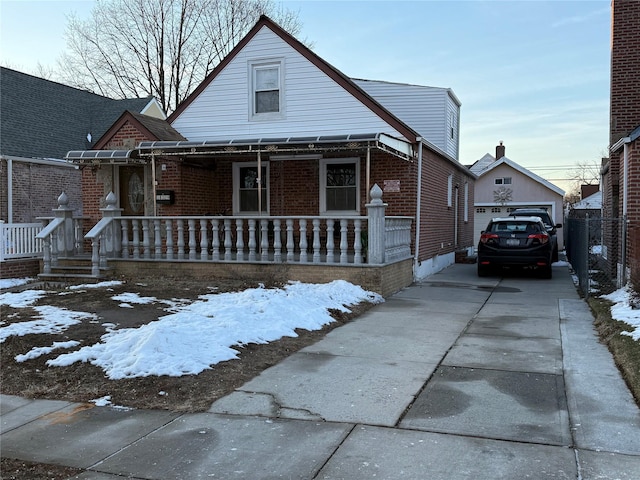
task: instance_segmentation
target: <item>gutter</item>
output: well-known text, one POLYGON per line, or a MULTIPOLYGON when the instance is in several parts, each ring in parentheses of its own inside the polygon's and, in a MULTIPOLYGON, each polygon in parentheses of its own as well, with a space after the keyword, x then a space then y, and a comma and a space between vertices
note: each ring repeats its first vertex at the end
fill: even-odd
POLYGON ((416 210, 416 225, 414 262, 414 279, 416 276, 419 260, 420 235, 421 219, 421 199, 422 181, 421 182, 422 175, 422 149, 422 137, 418 137, 416 138, 418 149, 418 172, 417 187, 416 210))

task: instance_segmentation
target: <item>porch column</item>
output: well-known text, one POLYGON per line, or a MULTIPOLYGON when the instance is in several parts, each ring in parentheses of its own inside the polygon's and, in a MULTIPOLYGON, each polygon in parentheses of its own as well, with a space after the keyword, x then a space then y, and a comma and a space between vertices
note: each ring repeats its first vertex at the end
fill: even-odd
POLYGON ((75 247, 75 232, 73 216, 73 210, 69 206, 69 200, 67 194, 63 191, 57 200, 58 202, 58 208, 53 209, 54 215, 57 218, 65 219, 58 231, 57 240, 57 247, 58 255, 65 257, 68 257, 73 255, 75 247))
POLYGON ((382 189, 375 183, 370 192, 371 202, 365 205, 368 213, 368 243, 367 262, 370 264, 384 264, 385 260, 385 212, 387 204, 383 203, 382 198, 382 189))
MULTIPOLYGON (((120 221, 114 219, 106 229, 104 235, 104 245, 106 256, 112 258, 120 255, 121 250, 121 228, 120 221)), ((112 218, 121 216, 123 209, 116 207, 117 199, 113 192, 109 192, 105 199, 106 207, 101 209, 103 218, 112 218)))

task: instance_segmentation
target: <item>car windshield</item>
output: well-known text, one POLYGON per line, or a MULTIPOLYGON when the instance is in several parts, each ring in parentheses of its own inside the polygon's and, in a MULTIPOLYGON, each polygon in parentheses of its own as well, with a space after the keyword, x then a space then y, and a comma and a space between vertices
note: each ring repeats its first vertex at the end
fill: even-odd
POLYGON ((541 232, 540 226, 535 223, 524 221, 501 221, 499 222, 495 222, 490 225, 489 232, 496 233, 528 233, 528 234, 541 232))

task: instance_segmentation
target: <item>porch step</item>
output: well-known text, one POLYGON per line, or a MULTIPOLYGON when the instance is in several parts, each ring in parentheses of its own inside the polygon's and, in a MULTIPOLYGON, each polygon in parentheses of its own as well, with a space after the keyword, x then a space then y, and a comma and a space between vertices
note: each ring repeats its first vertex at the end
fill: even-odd
POLYGON ((76 283, 80 282, 85 283, 96 283, 105 279, 110 268, 101 268, 98 276, 93 275, 90 261, 84 261, 75 259, 70 261, 61 260, 60 264, 51 267, 51 273, 42 273, 38 274, 38 279, 48 282, 76 283))

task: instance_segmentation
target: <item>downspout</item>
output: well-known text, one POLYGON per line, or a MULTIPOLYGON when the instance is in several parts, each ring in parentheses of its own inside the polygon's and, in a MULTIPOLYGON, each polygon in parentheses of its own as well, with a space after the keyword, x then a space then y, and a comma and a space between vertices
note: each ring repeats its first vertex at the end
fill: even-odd
POLYGON ((366 157, 366 166, 365 168, 366 170, 365 174, 366 178, 365 180, 366 184, 366 196, 365 194, 366 203, 370 203, 371 202, 370 195, 370 191, 371 187, 370 182, 370 167, 371 169, 370 160, 370 149, 371 149, 370 145, 367 146, 366 157))
POLYGON ((153 217, 157 216, 156 190, 157 185, 156 170, 155 155, 152 150, 151 160, 152 174, 152 193, 153 217))
POLYGON ((7 177, 8 181, 7 188, 7 195, 8 217, 8 222, 9 224, 13 223, 13 173, 12 175, 13 160, 7 157, 7 177))
POLYGON ((262 187, 261 164, 261 152, 262 151, 258 150, 257 155, 257 183, 258 205, 258 211, 260 216, 262 216, 262 200, 261 195, 262 191, 262 187))
POLYGON ((421 195, 422 183, 421 179, 422 175, 422 137, 416 137, 416 139, 418 150, 418 171, 417 186, 416 209, 416 219, 415 226, 416 230, 415 234, 414 270, 414 280, 416 276, 419 263, 420 236, 421 220, 421 195))
POLYGON ((630 138, 626 136, 623 151, 623 204, 622 213, 624 219, 627 215, 628 193, 628 188, 629 162, 629 144, 630 138))

